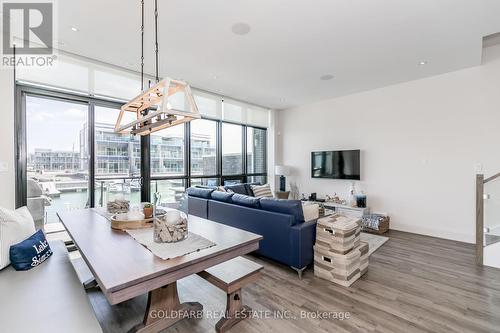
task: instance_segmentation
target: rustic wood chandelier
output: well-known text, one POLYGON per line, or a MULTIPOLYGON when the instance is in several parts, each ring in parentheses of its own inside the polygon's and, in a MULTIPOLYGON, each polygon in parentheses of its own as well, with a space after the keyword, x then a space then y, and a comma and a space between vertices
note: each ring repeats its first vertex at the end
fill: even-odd
POLYGON ((159 81, 158 30, 158 0, 154 0, 155 35, 155 74, 156 84, 145 91, 144 88, 144 0, 141 0, 141 94, 122 106, 115 127, 115 133, 129 133, 135 135, 148 135, 159 130, 178 125, 192 120, 201 118, 190 87, 186 82, 169 78, 159 81), (177 110, 172 107, 170 101, 172 96, 178 93, 184 93, 185 100, 188 107, 184 110, 177 110), (122 119, 125 112, 132 112, 136 114, 137 119, 129 123, 122 125, 122 119))

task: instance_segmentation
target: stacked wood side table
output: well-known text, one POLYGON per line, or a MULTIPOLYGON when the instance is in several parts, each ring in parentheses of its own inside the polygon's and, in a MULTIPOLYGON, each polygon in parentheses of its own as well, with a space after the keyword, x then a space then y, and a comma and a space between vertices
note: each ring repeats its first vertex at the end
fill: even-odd
POLYGON ((360 241, 361 226, 360 228, 360 219, 335 214, 330 216, 319 219, 317 223, 316 239, 316 243, 314 247, 314 270, 315 276, 331 281, 340 285, 348 287, 358 279, 363 274, 368 270, 368 243, 360 241))

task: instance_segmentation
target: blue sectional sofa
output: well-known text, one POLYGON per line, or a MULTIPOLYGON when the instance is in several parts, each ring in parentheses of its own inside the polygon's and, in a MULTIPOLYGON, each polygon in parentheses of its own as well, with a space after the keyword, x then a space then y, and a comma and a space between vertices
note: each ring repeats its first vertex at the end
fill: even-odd
POLYGON ((305 222, 302 207, 302 203, 298 200, 283 200, 268 198, 259 199, 252 196, 249 184, 229 185, 234 193, 219 192, 211 188, 192 187, 187 190, 188 196, 188 208, 189 214, 197 216, 258 234, 263 236, 258 252, 261 255, 290 266, 298 272, 300 278, 304 269, 313 262, 313 247, 315 239, 316 220, 305 222))

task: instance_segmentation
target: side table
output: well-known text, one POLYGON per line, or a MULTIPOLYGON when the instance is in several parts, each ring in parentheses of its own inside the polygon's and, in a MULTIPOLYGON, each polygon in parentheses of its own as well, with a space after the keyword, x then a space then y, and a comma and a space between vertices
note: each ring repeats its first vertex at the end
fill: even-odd
POLYGON ((290 191, 277 191, 275 192, 276 198, 281 199, 288 199, 290 194, 290 191))

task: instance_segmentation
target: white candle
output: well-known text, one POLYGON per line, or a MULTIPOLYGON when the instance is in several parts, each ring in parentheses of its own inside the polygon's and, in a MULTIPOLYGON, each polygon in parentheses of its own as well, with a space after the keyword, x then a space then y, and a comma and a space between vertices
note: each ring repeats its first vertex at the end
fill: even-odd
POLYGON ((166 215, 166 219, 167 223, 172 224, 177 224, 180 219, 180 212, 176 210, 170 210, 172 211, 167 211, 166 215))

